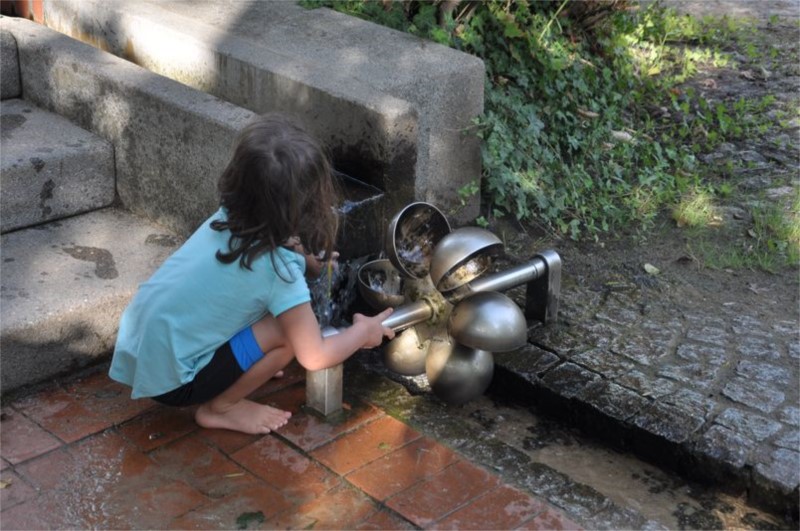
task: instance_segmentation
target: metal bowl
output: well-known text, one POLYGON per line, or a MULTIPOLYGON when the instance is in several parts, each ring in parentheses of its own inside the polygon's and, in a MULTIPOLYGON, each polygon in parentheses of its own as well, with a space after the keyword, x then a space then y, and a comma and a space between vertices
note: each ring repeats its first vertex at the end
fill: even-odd
POLYGON ((448 320, 448 332, 458 342, 468 347, 496 352, 507 352, 524 346, 527 341, 527 322, 521 310, 513 300, 498 292, 487 291, 477 293, 461 301, 453 309, 448 320))
POLYGON ((472 349, 454 342, 432 342, 425 364, 425 372, 434 394, 446 403, 453 405, 460 405, 477 398, 485 392, 492 380, 494 368, 494 362, 492 353, 484 350, 472 349))
POLYGON ((404 303, 405 299, 403 292, 403 280, 397 269, 392 265, 388 259, 379 259, 365 263, 359 268, 357 278, 358 289, 362 297, 374 310, 381 311, 390 307, 394 308, 404 303))
POLYGON ((502 241, 495 235, 489 231, 478 227, 465 227, 451 232, 444 237, 436 247, 431 260, 430 275, 434 286, 441 292, 447 292, 455 289, 467 283, 481 275, 491 267, 493 257, 501 252, 503 247, 502 241))
POLYGON ((424 373, 425 369, 426 359, 430 342, 429 340, 422 341, 414 326, 401 332, 386 344, 384 348, 384 364, 391 370, 399 374, 409 376, 416 376, 424 373))
POLYGON ((432 205, 424 202, 419 202, 408 205, 395 215, 388 226, 386 251, 390 261, 404 276, 420 279, 424 278, 429 274, 432 254, 439 241, 451 231, 450 226, 444 214, 432 205))

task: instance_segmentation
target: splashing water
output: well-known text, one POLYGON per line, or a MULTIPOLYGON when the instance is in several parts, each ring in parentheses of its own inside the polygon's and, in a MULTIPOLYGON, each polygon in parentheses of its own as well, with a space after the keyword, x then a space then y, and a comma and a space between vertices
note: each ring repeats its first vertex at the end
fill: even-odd
POLYGON ((356 298, 356 276, 359 268, 367 259, 360 259, 336 263, 330 262, 319 278, 309 282, 312 307, 321 327, 336 326, 342 326, 347 324, 345 319, 350 307, 356 298))

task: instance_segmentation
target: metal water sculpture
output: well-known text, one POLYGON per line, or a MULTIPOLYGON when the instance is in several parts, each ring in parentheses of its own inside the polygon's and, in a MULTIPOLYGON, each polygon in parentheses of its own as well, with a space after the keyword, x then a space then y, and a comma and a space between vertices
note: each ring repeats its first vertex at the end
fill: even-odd
POLYGON ((560 256, 552 250, 537 254, 529 262, 502 272, 490 273, 494 257, 503 251, 502 241, 489 231, 478 227, 469 227, 452 230, 444 215, 431 204, 419 202, 408 205, 395 215, 388 227, 386 259, 365 263, 358 271, 358 285, 362 298, 376 310, 393 307, 395 311, 383 324, 400 333, 384 347, 384 362, 389 369, 405 376, 426 375, 434 394, 449 404, 463 404, 483 394, 491 383, 494 367, 493 354, 515 350, 527 343, 528 319, 546 323, 554 319, 558 310, 561 268, 560 256), (501 291, 527 283, 525 311, 501 291))

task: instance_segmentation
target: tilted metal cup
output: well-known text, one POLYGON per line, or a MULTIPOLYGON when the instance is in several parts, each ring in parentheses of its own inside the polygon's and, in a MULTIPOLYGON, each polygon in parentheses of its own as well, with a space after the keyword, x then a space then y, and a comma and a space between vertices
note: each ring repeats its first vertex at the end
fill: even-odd
POLYGON ((451 231, 450 225, 442 212, 432 205, 424 202, 417 202, 408 205, 395 215, 389 224, 387 229, 386 254, 393 265, 406 277, 420 279, 424 278, 429 274, 432 254, 439 241, 451 231))

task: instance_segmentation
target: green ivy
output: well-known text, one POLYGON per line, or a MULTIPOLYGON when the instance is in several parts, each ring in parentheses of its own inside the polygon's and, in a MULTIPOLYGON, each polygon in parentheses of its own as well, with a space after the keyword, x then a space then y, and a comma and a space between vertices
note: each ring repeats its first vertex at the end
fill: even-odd
MULTIPOLYGON (((677 61, 667 62, 664 45, 671 30, 658 6, 643 11, 615 10, 606 13, 601 23, 589 28, 570 17, 570 2, 531 2, 524 0, 461 1, 451 13, 441 11, 439 2, 384 2, 353 0, 305 0, 309 8, 322 5, 423 37, 483 58, 486 70, 484 114, 477 118, 475 130, 482 140, 482 197, 487 212, 496 215, 510 214, 522 221, 535 221, 574 238, 599 233, 624 226, 647 227, 664 203, 675 199, 678 193, 692 184, 695 172, 693 152, 680 144, 645 110, 650 103, 667 98, 668 78, 657 77, 677 61)), ((473 183, 462 191, 462 197, 477 191, 473 183)))

